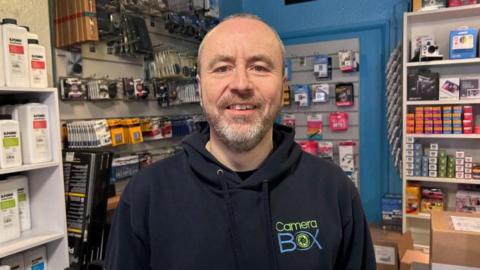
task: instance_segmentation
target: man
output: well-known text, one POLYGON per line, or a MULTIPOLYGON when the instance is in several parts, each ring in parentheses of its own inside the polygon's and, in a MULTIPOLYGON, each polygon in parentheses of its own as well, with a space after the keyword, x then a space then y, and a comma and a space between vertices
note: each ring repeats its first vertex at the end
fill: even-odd
POLYGON ((371 240, 357 190, 337 165, 302 152, 294 140, 294 132, 289 128, 273 124, 276 114, 280 111, 282 102, 282 87, 286 80, 283 71, 284 48, 276 32, 256 17, 244 14, 229 17, 209 32, 200 46, 198 56, 199 72, 198 76, 202 105, 210 127, 189 136, 183 142, 183 152, 173 157, 159 162, 140 172, 128 185, 116 211, 107 252, 106 269, 213 270, 372 269, 376 269, 371 240))

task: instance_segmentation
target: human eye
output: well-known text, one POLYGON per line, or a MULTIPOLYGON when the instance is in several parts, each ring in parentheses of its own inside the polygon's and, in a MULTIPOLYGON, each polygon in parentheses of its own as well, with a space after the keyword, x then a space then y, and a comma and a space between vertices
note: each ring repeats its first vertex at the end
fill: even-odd
POLYGON ((230 69, 231 68, 227 65, 220 65, 222 66, 215 67, 213 68, 213 72, 216 73, 225 73, 229 71, 230 69))
POLYGON ((256 72, 261 73, 269 72, 271 70, 265 66, 264 66, 260 64, 255 64, 254 66, 253 64, 252 70, 256 72))

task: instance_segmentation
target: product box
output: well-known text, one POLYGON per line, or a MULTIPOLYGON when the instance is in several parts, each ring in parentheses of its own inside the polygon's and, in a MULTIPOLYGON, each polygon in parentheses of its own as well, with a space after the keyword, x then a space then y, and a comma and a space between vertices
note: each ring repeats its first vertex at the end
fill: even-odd
POLYGON ((440 89, 439 94, 439 99, 442 100, 458 100, 460 97, 460 78, 456 77, 458 78, 440 78, 440 82, 439 85, 440 89))
POLYGON ((353 83, 338 83, 340 84, 336 84, 335 90, 336 106, 342 107, 349 106, 353 106, 354 104, 354 87, 353 83))
POLYGON ((480 192, 471 191, 463 190, 458 190, 456 193, 456 209, 454 209, 458 212, 476 212, 480 214, 480 192))
POLYGON ((466 78, 460 80, 460 99, 476 99, 480 98, 480 78, 466 78))
POLYGON ((480 241, 480 214, 449 212, 432 212, 431 217, 431 243, 430 247, 431 265, 431 270, 466 269, 471 270, 480 269, 480 250, 477 245, 480 241))
POLYGON ((422 0, 422 11, 427 10, 432 10, 440 8, 443 8, 447 6, 447 0, 422 0))
POLYGON ((314 74, 317 80, 318 79, 331 79, 332 75, 332 58, 327 55, 315 55, 314 58, 314 74))
POLYGON ((417 73, 412 73, 408 74, 407 85, 407 101, 430 100, 439 100, 439 73, 432 72, 426 71, 420 71, 417 73))
POLYGON ((374 246, 376 261, 376 270, 398 270, 400 266, 400 260, 408 249, 413 249, 413 240, 410 232, 403 234, 396 232, 389 231, 381 229, 375 226, 370 226, 370 230, 374 246))
POLYGON ((354 152, 355 142, 343 142, 339 144, 339 158, 340 164, 339 164, 342 169, 347 172, 353 172, 355 169, 355 159, 354 152))
POLYGON ((477 4, 478 2, 478 0, 449 0, 448 2, 448 6, 451 7, 461 6, 466 5, 477 4))
POLYGON ((430 262, 429 254, 423 252, 419 250, 408 249, 403 256, 401 260, 400 270, 430 270, 430 266, 429 262, 430 262))
POLYGON ((461 28, 451 31, 450 34, 449 59, 455 59, 476 58, 478 51, 478 29, 474 28, 466 27, 461 27, 461 28))

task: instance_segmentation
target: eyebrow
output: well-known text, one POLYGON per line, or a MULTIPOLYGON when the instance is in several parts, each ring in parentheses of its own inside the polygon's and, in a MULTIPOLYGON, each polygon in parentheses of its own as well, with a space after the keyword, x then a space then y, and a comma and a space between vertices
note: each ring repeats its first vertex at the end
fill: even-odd
MULTIPOLYGON (((270 69, 274 68, 275 66, 272 60, 267 56, 263 54, 257 54, 259 55, 254 55, 249 57, 247 60, 247 64, 249 64, 260 61, 260 62, 264 62, 270 69)), ((210 62, 209 60, 207 67, 209 70, 213 68, 215 64, 219 62, 223 62, 234 63, 236 59, 232 56, 226 55, 216 55, 210 62)))

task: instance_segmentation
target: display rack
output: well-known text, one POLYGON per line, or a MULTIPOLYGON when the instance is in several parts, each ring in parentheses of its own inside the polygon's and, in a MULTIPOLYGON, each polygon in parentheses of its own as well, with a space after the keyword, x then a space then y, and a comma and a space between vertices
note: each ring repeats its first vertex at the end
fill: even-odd
POLYGON ((404 14, 403 63, 403 159, 403 196, 404 200, 403 209, 403 232, 411 231, 416 247, 430 247, 430 214, 406 214, 406 188, 408 183, 415 181, 422 186, 443 188, 446 197, 445 201, 446 209, 455 211, 455 194, 460 184, 480 185, 480 181, 472 179, 439 178, 411 176, 407 176, 405 162, 407 137, 414 137, 416 142, 425 144, 436 143, 451 154, 457 151, 465 151, 477 161, 480 159, 480 150, 478 146, 480 138, 480 134, 406 134, 406 115, 410 106, 474 105, 474 112, 478 112, 480 99, 464 100, 407 101, 407 75, 416 70, 427 68, 440 74, 440 76, 469 77, 480 76, 480 58, 453 60, 448 60, 449 32, 462 26, 480 28, 480 4, 474 5, 420 12, 408 13, 404 14), (444 55, 444 60, 421 62, 410 62, 411 56, 411 40, 420 35, 430 35, 434 37, 442 55, 444 55))
POLYGON ((21 238, 0 244, 0 259, 41 245, 45 245, 47 250, 48 267, 51 269, 64 269, 69 266, 66 227, 66 219, 63 178, 63 173, 61 157, 60 127, 58 97, 56 88, 35 89, 2 87, 0 90, 0 98, 4 98, 7 95, 15 95, 15 98, 24 99, 38 99, 40 103, 46 104, 49 108, 51 141, 53 157, 53 161, 30 165, 24 165, 19 167, 0 170, 0 176, 13 173, 20 173, 28 176, 29 180, 30 204, 31 213, 32 229, 22 233, 21 238))

